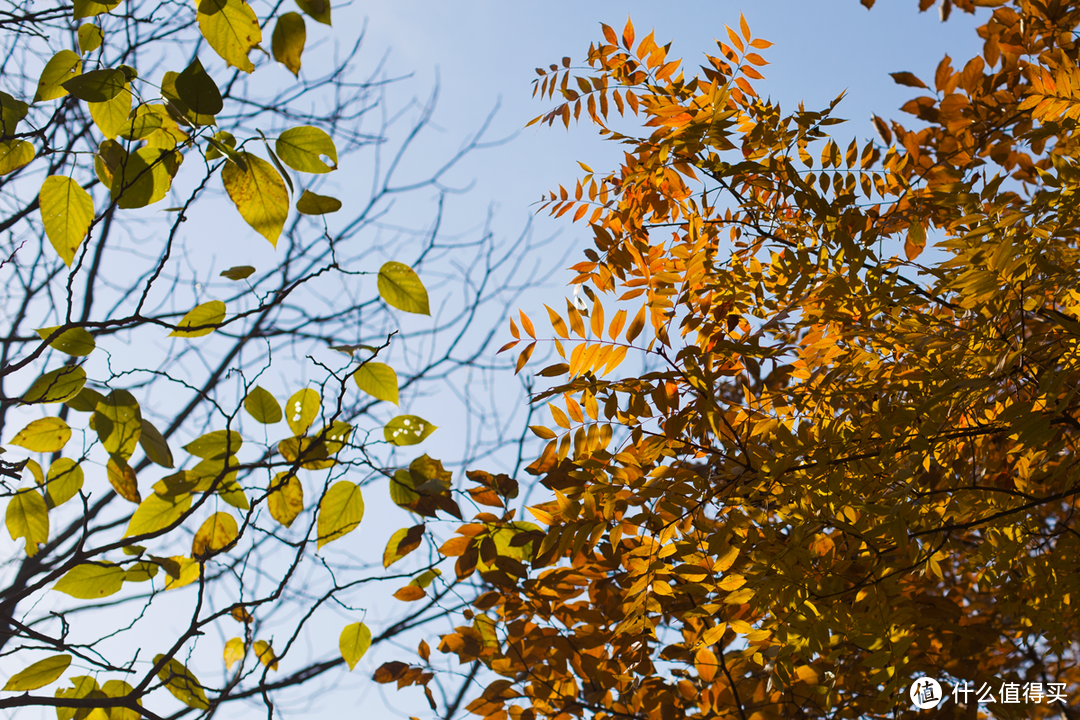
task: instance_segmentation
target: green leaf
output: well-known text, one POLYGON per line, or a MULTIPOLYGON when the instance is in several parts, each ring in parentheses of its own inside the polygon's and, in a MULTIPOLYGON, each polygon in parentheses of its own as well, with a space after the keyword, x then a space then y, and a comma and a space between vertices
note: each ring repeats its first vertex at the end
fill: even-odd
POLYGON ((61 84, 79 75, 82 67, 81 59, 74 51, 64 49, 58 52, 48 61, 40 77, 33 103, 62 98, 68 94, 68 90, 61 84))
MULTIPOLYGON (((80 327, 76 327, 64 331, 48 343, 50 347, 71 356, 88 356, 95 349, 96 345, 94 338, 88 331, 80 327)), ((61 326, 54 326, 34 330, 44 340, 48 340, 61 326)))
POLYGON ((151 109, 158 106, 140 105, 132 114, 129 107, 123 119, 119 122, 117 133, 120 137, 130 140, 144 140, 163 128, 167 121, 171 122, 167 115, 163 115, 151 109))
POLYGON ((34 663, 9 678, 2 691, 26 691, 38 689, 50 684, 60 678, 70 665, 72 657, 66 654, 54 655, 34 663))
POLYGON ((195 58, 190 65, 176 77, 175 82, 176 93, 189 109, 197 115, 205 115, 214 116, 223 109, 223 101, 220 91, 212 78, 208 75, 199 59, 195 58))
POLYGON ((120 0, 102 2, 98 2, 94 0, 74 0, 74 19, 80 19, 95 16, 109 12, 120 4, 120 0))
POLYGON ((100 69, 87 72, 60 83, 62 87, 75 97, 86 102, 100 103, 109 101, 119 95, 125 88, 128 79, 120 69, 100 69))
POLYGON ((396 373, 389 365, 372 361, 368 361, 359 367, 355 372, 353 378, 360 390, 380 400, 387 401, 399 405, 399 396, 398 381, 396 373))
POLYGON ((242 156, 248 167, 245 171, 235 163, 227 161, 221 172, 225 188, 244 220, 275 246, 288 215, 289 201, 286 186, 280 174, 270 163, 246 151, 242 156))
POLYGON ((125 572, 121 566, 110 563, 86 563, 74 567, 58 580, 53 589, 64 593, 78 599, 96 599, 109 596, 119 591, 124 580, 125 572))
POLYGON ((275 144, 277 153, 284 163, 294 170, 311 173, 326 173, 336 169, 338 160, 336 149, 332 139, 324 130, 311 126, 301 126, 284 131, 278 138, 275 144), (328 164, 322 160, 321 156, 328 156, 333 163, 328 164))
MULTIPOLYGON (((99 691, 96 680, 90 676, 77 676, 68 678, 73 688, 59 689, 55 691, 55 697, 70 700, 77 700, 89 697, 99 691)), ((77 708, 71 707, 56 707, 57 720, 74 720, 77 713, 77 708)), ((123 720, 132 720, 130 717, 123 720)))
POLYGON ((372 638, 370 631, 364 623, 354 623, 345 627, 339 637, 339 648, 342 657, 349 666, 351 672, 370 647, 372 638))
POLYGON ((330 0, 296 0, 298 6, 303 12, 316 21, 327 25, 331 25, 331 7, 330 0))
POLYGON ((419 547, 426 527, 422 524, 411 527, 399 529, 390 538, 384 551, 383 560, 384 568, 388 568, 392 564, 403 558, 419 547))
POLYGON ((232 134, 226 131, 219 131, 211 138, 206 138, 210 146, 206 151, 206 160, 213 160, 226 156, 239 164, 241 168, 246 170, 246 162, 234 149, 236 146, 236 139, 232 134))
POLYGON ((139 443, 148 459, 160 466, 169 469, 174 467, 173 455, 167 441, 157 428, 149 421, 143 418, 141 424, 141 433, 139 437, 139 443))
POLYGON ((170 333, 168 337, 199 337, 207 335, 222 324, 226 313, 226 307, 223 301, 214 300, 197 306, 187 313, 183 317, 177 325, 177 329, 170 333), (185 328, 197 328, 191 330, 185 328))
POLYGON ((271 393, 260 386, 255 386, 246 396, 244 402, 245 410, 257 421, 264 424, 275 424, 283 418, 282 410, 278 402, 271 393))
POLYGON ((140 561, 126 569, 124 578, 125 582, 143 582, 151 580, 156 577, 159 567, 157 564, 151 561, 140 561))
POLYGON ((86 380, 86 374, 81 366, 65 366, 59 369, 45 373, 33 382, 30 387, 20 399, 25 404, 62 402, 74 397, 82 390, 86 380))
POLYGON ((84 387, 74 396, 64 402, 67 406, 78 412, 94 412, 97 406, 104 398, 101 394, 89 387, 84 387))
POLYGON ((402 415, 394 418, 384 427, 384 436, 387 442, 399 446, 405 446, 418 444, 428 437, 437 427, 415 415, 402 415))
POLYGON ((267 499, 268 508, 272 517, 281 525, 288 528, 303 509, 303 489, 299 480, 295 475, 283 472, 277 474, 271 484, 272 490, 267 499))
POLYGON ((91 196, 71 177, 55 175, 45 179, 39 192, 39 206, 46 234, 60 257, 70 267, 76 251, 88 232, 94 216, 94 208, 91 196))
POLYGON ((163 74, 161 85, 161 95, 167 102, 167 108, 170 116, 182 125, 205 126, 216 124, 215 116, 208 114, 199 114, 189 107, 181 97, 176 85, 180 73, 169 71, 163 74))
MULTIPOLYGON (((204 690, 195 675, 176 659, 169 659, 158 672, 158 677, 164 684, 165 688, 184 704, 192 708, 204 710, 210 707, 204 690)), ((154 657, 155 665, 161 663, 165 656, 161 654, 154 657)))
POLYGON ((279 17, 272 34, 272 51, 274 59, 284 65, 297 77, 301 66, 301 58, 306 40, 306 28, 304 20, 300 14, 293 12, 288 12, 279 17))
POLYGON ((59 458, 50 465, 46 480, 46 503, 49 508, 59 507, 77 494, 84 484, 84 473, 81 467, 74 460, 67 458, 59 458))
POLYGON ((117 206, 123 209, 131 209, 140 208, 158 202, 166 196, 171 186, 170 160, 174 152, 155 147, 143 147, 129 154, 122 164, 119 172, 114 175, 110 191, 113 197, 117 199, 117 206))
POLYGON ((289 398, 285 408, 287 421, 295 436, 303 436, 318 415, 321 403, 321 399, 318 392, 309 388, 304 388, 289 398))
POLYGON ((124 537, 130 537, 156 533, 180 520, 190 508, 192 499, 190 494, 181 494, 171 498, 167 498, 152 492, 149 497, 141 502, 133 514, 126 531, 124 537))
POLYGON ((364 512, 364 503, 359 485, 346 481, 339 481, 329 488, 320 502, 318 520, 318 536, 317 547, 320 548, 354 530, 361 522, 364 512))
POLYGON ((254 66, 248 57, 249 52, 262 41, 261 28, 254 12, 243 0, 199 0, 198 5, 197 16, 200 32, 217 54, 230 65, 248 73, 253 72, 254 66))
POLYGON ((390 481, 390 496, 392 501, 399 506, 407 509, 415 502, 420 499, 420 495, 415 491, 415 482, 411 473, 405 469, 400 469, 395 471, 393 478, 390 481))
POLYGON ((19 490, 10 500, 6 512, 6 525, 13 540, 20 538, 26 538, 26 552, 29 557, 37 553, 38 545, 48 541, 49 529, 48 509, 42 495, 35 489, 19 490))
POLYGON ((238 525, 236 520, 231 514, 224 512, 216 512, 207 519, 196 533, 193 540, 192 549, 192 557, 198 559, 215 554, 230 545, 238 536, 238 525))
POLYGON ((336 212, 341 209, 342 205, 341 201, 335 198, 316 194, 306 189, 302 194, 296 205, 297 210, 302 214, 309 215, 321 215, 336 212))
POLYGON ((58 417, 47 417, 35 420, 31 422, 16 434, 11 443, 25 448, 33 452, 49 453, 58 452, 66 445, 73 432, 64 420, 58 417))
POLYGON ((103 33, 100 27, 91 23, 85 23, 79 27, 77 34, 78 43, 81 53, 85 54, 97 49, 103 44, 103 33))
POLYGON ((111 456, 117 457, 126 462, 133 454, 141 435, 142 425, 141 411, 138 402, 130 392, 121 389, 113 391, 98 404, 93 415, 93 425, 104 448, 111 456))
POLYGON ((254 273, 257 270, 251 266, 236 266, 223 271, 218 275, 222 276, 234 281, 237 281, 245 279, 254 273))
POLYGON ((426 315, 430 315, 428 294, 418 275, 408 266, 401 263, 391 261, 384 264, 380 269, 377 281, 378 290, 383 300, 393 307, 406 312, 426 315))
POLYGON ((7 135, 13 135, 17 132, 18 125, 25 117, 29 110, 29 104, 15 98, 7 93, 0 91, 0 134, 7 135))
POLYGON ((32 144, 24 140, 11 140, 0 141, 0 176, 12 173, 27 165, 35 158, 36 150, 32 144))
POLYGON ((215 460, 222 460, 236 453, 242 445, 242 437, 236 431, 217 430, 203 435, 190 443, 184 446, 184 450, 191 454, 204 459, 215 460))

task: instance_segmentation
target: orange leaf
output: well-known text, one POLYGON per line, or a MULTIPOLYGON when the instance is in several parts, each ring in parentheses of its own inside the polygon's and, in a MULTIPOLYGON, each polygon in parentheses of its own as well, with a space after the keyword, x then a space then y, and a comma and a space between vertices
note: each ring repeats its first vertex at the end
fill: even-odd
POLYGON ((392 597, 404 602, 412 602, 420 599, 426 596, 426 595, 423 589, 415 585, 408 585, 401 588, 394 593, 392 597))
POLYGON ((634 41, 634 28, 629 17, 623 32, 623 37, 624 45, 628 50, 632 48, 634 41))

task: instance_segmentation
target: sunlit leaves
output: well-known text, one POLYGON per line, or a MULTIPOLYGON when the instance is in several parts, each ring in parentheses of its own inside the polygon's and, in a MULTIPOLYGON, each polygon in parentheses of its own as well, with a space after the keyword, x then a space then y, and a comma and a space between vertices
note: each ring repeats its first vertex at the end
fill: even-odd
POLYGON ((119 591, 124 580, 125 572, 121 566, 109 563, 87 563, 75 566, 58 580, 53 589, 79 599, 86 599, 91 600, 109 596, 119 591))
POLYGON ((75 97, 86 102, 103 103, 113 99, 125 89, 127 80, 123 72, 117 69, 99 69, 83 73, 63 82, 61 87, 75 97))
POLYGON ((329 172, 336 169, 338 160, 336 148, 331 137, 324 130, 311 126, 299 126, 285 131, 279 136, 275 144, 276 153, 286 165, 297 171, 320 174, 329 172), (323 157, 329 158, 330 163, 324 162, 323 157))
POLYGON ((288 425, 295 436, 301 436, 305 434, 318 415, 321 403, 321 399, 318 392, 310 388, 303 388, 290 397, 285 407, 285 414, 288 425))
POLYGON ((75 496, 82 487, 84 482, 84 473, 81 467, 73 460, 69 458, 59 458, 50 465, 46 478, 46 502, 49 508, 58 507, 75 496))
POLYGON ((154 147, 144 147, 130 153, 122 164, 120 171, 114 174, 110 190, 119 207, 125 209, 140 208, 158 202, 164 198, 171 186, 172 178, 171 162, 175 163, 178 156, 169 151, 154 147))
POLYGON ((71 328, 57 334, 60 326, 40 328, 35 331, 42 339, 48 341, 51 348, 72 356, 87 356, 95 349, 96 344, 92 335, 82 327, 71 328))
POLYGON ((256 640, 252 646, 253 652, 261 664, 267 667, 271 670, 278 670, 278 665, 277 658, 270 643, 262 640, 256 640))
POLYGON ((105 449, 110 455, 126 461, 132 456, 141 435, 143 425, 139 405, 132 393, 119 389, 111 392, 96 407, 93 418, 94 427, 105 449))
POLYGON ((254 11, 242 0, 197 0, 197 18, 200 31, 215 52, 230 65, 248 73, 254 72, 254 66, 248 57, 249 52, 262 41, 261 29, 254 11))
POLYGON ((82 390, 86 380, 86 374, 81 366, 68 365, 53 371, 47 372, 35 380, 21 398, 22 402, 28 404, 62 402, 73 398, 82 390))
POLYGON ((223 651, 223 657, 227 670, 231 670, 233 665, 243 659, 246 653, 246 648, 243 638, 236 637, 227 641, 223 651))
POLYGON ((139 435, 139 444, 150 461, 164 468, 174 468, 172 453, 167 441, 157 428, 146 418, 141 419, 141 431, 139 435))
POLYGON ((342 205, 341 201, 335 198, 327 196, 319 195, 305 189, 295 206, 300 214, 311 215, 321 215, 336 212, 341 209, 342 205))
POLYGON ((425 530, 425 525, 418 525, 400 529, 393 534, 388 542, 383 555, 383 566, 387 568, 419 547, 425 530))
POLYGON ((371 633, 365 624, 357 622, 346 626, 341 633, 339 639, 339 649, 342 657, 349 666, 350 671, 354 669, 356 665, 370 647, 372 638, 371 633))
POLYGON ((84 23, 78 28, 77 35, 78 45, 81 53, 85 54, 97 49, 101 46, 104 38, 103 33, 100 27, 91 23, 84 23))
POLYGON ((306 29, 304 19, 299 13, 289 12, 281 15, 278 19, 272 34, 272 51, 274 59, 284 65, 297 77, 301 66, 301 58, 306 40, 306 29))
POLYGON ((39 192, 39 206, 46 234, 57 253, 69 267, 72 263, 76 251, 86 236, 94 216, 94 208, 91 196, 71 177, 54 175, 45 179, 39 192))
POLYGON ((170 337, 185 337, 190 338, 208 335, 221 325, 224 320, 226 312, 225 302, 214 300, 199 305, 187 312, 177 325, 176 329, 169 334, 170 337))
POLYGON ((301 10, 310 17, 315 20, 326 25, 331 25, 331 4, 330 0, 296 0, 296 3, 301 10))
POLYGON ((184 450, 193 455, 204 459, 215 460, 221 460, 237 453, 243 442, 241 436, 235 431, 218 430, 207 433, 184 446, 184 450))
POLYGON ((32 161, 36 154, 34 146, 25 140, 12 140, 0 141, 0 176, 14 172, 24 167, 32 161))
POLYGON ((243 170, 236 162, 227 162, 222 169, 222 178, 226 191, 243 218, 250 226, 275 246, 283 228, 289 209, 288 193, 282 177, 270 163, 250 153, 241 153, 247 167, 243 170))
POLYGON ((137 479, 134 469, 122 458, 118 456, 109 458, 106 464, 106 474, 109 482, 118 495, 135 504, 141 503, 142 498, 138 488, 137 479))
POLYGON ((921 254, 925 247, 927 242, 925 230, 920 221, 914 220, 909 226, 904 248, 907 259, 913 261, 921 254))
POLYGON ((181 494, 174 497, 164 497, 154 492, 141 502, 131 518, 124 536, 129 537, 157 534, 179 522, 185 515, 190 508, 192 499, 191 494, 181 494))
POLYGON ((195 709, 204 710, 210 707, 204 688, 192 672, 176 659, 170 659, 163 663, 165 656, 160 654, 154 657, 154 665, 163 664, 157 674, 166 689, 187 706, 195 709))
POLYGON ((303 509, 304 498, 302 485, 297 477, 290 473, 278 473, 271 484, 271 491, 267 498, 267 506, 272 518, 285 527, 289 527, 303 509))
POLYGON ((224 512, 217 512, 210 516, 200 527, 196 533, 192 545, 192 557, 199 559, 219 552, 226 548, 235 541, 238 535, 238 526, 236 520, 231 514, 224 512))
POLYGON ((346 481, 340 481, 328 488, 319 505, 318 520, 318 549, 347 534, 359 526, 364 514, 364 503, 359 485, 346 481))
POLYGON ((283 418, 283 413, 280 405, 271 393, 260 386, 255 386, 248 393, 244 400, 244 407, 248 414, 257 421, 264 424, 275 424, 283 418))
POLYGON ((428 296, 426 289, 418 276, 413 269, 399 262, 390 261, 386 263, 380 268, 377 281, 378 291, 383 300, 393 307, 406 312, 430 315, 428 296))
POLYGON ((396 372, 389 365, 372 361, 368 361, 361 365, 353 374, 353 378, 360 390, 379 400, 383 400, 397 405, 399 400, 398 381, 396 372))
POLYGON ((384 426, 384 436, 386 441, 394 445, 405 446, 418 444, 427 438, 437 428, 426 420, 414 415, 402 415, 394 418, 384 426))
POLYGON ((68 90, 63 87, 63 83, 79 75, 82 67, 81 59, 73 51, 64 49, 55 54, 46 64, 39 79, 34 102, 48 101, 60 98, 68 94, 68 90))
POLYGON ((25 550, 29 557, 37 553, 38 545, 45 543, 49 536, 49 523, 48 512, 45 501, 37 489, 25 489, 17 492, 10 498, 6 511, 6 525, 12 539, 26 538, 25 550))
POLYGON ((50 684, 60 678, 70 665, 72 658, 69 654, 60 654, 51 656, 36 662, 11 676, 3 687, 3 691, 24 691, 35 690, 50 684))
POLYGON ((15 435, 11 443, 25 448, 33 452, 51 453, 60 451, 67 443, 71 436, 71 429, 64 420, 58 417, 47 417, 32 421, 15 435))
POLYGON ((80 19, 95 16, 109 12, 120 4, 120 0, 106 0, 104 3, 96 0, 74 0, 74 19, 80 19))

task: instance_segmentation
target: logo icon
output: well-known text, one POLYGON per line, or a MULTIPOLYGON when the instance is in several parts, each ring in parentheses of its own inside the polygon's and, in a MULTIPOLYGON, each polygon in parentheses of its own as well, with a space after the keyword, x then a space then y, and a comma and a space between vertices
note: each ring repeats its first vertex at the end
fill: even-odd
POLYGON ((919 709, 934 709, 939 705, 943 698, 941 686, 936 679, 924 677, 920 677, 913 682, 910 688, 909 695, 914 705, 919 709))

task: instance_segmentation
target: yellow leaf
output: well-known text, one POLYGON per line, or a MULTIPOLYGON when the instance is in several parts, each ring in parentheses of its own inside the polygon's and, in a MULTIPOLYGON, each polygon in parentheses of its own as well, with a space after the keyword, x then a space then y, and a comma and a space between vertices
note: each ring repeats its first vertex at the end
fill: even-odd
POLYGON ((116 7, 120 4, 120 0, 107 0, 104 2, 100 2, 93 0, 74 0, 74 18, 79 19, 90 17, 106 13, 116 7))
POLYGON ((53 247, 66 265, 71 266, 76 251, 88 232, 94 216, 94 208, 91 196, 75 181, 71 177, 55 175, 45 179, 39 193, 39 207, 45 231, 53 247))
POLYGON ((384 551, 383 560, 384 568, 388 568, 392 564, 403 558, 420 546, 425 528, 424 524, 411 527, 398 529, 391 537, 384 551))
POLYGON ((351 532, 360 524, 364 513, 364 503, 360 487, 348 481, 339 481, 329 488, 320 503, 318 521, 318 548, 351 532))
POLYGON ((142 419, 139 404, 132 394, 125 390, 119 389, 111 392, 98 403, 93 416, 93 426, 105 449, 110 455, 125 461, 132 457, 142 432, 142 419))
POLYGON ((65 366, 59 369, 45 373, 33 382, 21 398, 23 404, 63 402, 75 397, 82 391, 86 380, 86 374, 81 366, 65 366))
MULTIPOLYGON (((174 659, 169 659, 158 672, 159 679, 163 682, 166 689, 187 706, 197 709, 209 709, 210 706, 203 688, 196 677, 181 663, 174 659)), ((154 657, 155 665, 161 663, 165 656, 160 654, 154 657)))
POLYGON ((100 47, 103 41, 103 33, 100 27, 91 23, 84 23, 78 29, 77 36, 79 49, 82 54, 88 53, 100 47))
POLYGON ((222 460, 237 453, 243 442, 240 434, 234 431, 218 430, 203 435, 183 447, 188 453, 200 458, 210 460, 222 460))
POLYGON ((123 71, 116 69, 97 69, 80 74, 64 81, 61 86, 75 97, 86 102, 106 102, 114 98, 123 91, 127 83, 127 79, 123 71))
POLYGON ((168 337, 199 337, 207 335, 223 323, 226 313, 226 307, 224 301, 214 300, 197 306, 183 316, 176 328, 168 337))
POLYGON ((34 452, 51 453, 61 451, 71 437, 71 430, 65 421, 57 417, 47 417, 33 421, 17 433, 11 442, 34 452))
POLYGON ((331 25, 331 5, 330 0, 296 0, 297 4, 303 12, 316 21, 327 25, 331 25))
POLYGON ((299 126, 285 131, 279 136, 275 144, 276 153, 286 165, 297 171, 317 174, 326 173, 336 169, 338 160, 335 146, 332 139, 325 131, 313 126, 299 126), (328 163, 322 160, 323 155, 332 161, 328 163))
POLYGON ((371 633, 365 624, 357 622, 346 626, 341 633, 339 639, 339 649, 342 657, 349 666, 350 671, 354 669, 358 662, 368 650, 371 644, 371 633))
POLYGON ((437 427, 422 418, 412 415, 402 415, 394 418, 384 426, 384 437, 386 441, 394 445, 403 446, 418 444, 428 437, 437 427))
POLYGON ((191 558, 181 557, 169 558, 176 563, 178 569, 175 577, 171 577, 165 586, 164 590, 173 590, 181 588, 199 580, 202 566, 199 562, 191 558))
POLYGON ((49 525, 48 510, 44 499, 37 489, 25 489, 19 491, 10 499, 6 512, 6 524, 12 539, 25 538, 27 555, 32 556, 37 553, 38 545, 47 542, 49 534, 49 525))
POLYGON ((342 205, 341 201, 335 198, 316 194, 305 189, 295 206, 300 214, 311 215, 321 215, 336 212, 341 209, 342 205))
POLYGON ((360 390, 378 399, 390 402, 399 405, 398 379, 395 371, 389 365, 372 361, 368 361, 359 367, 353 374, 353 378, 360 390))
POLYGON ((415 271, 408 266, 397 262, 387 262, 380 269, 377 281, 378 291, 383 300, 393 307, 411 313, 430 315, 429 302, 427 291, 415 271))
POLYGON ((231 669, 232 665, 243 659, 246 652, 244 641, 242 638, 233 638, 227 641, 223 652, 223 656, 227 670, 231 669))
POLYGON ((263 40, 258 20, 253 10, 242 0, 198 0, 197 18, 200 32, 217 54, 230 65, 248 73, 253 72, 254 66, 247 54, 263 40))
POLYGON ((51 656, 36 662, 10 677, 2 691, 27 691, 41 688, 59 679, 68 668, 72 659, 70 655, 64 654, 51 656))
POLYGON ((272 517, 284 527, 288 528, 303 509, 303 490, 302 485, 296 476, 286 473, 277 473, 270 487, 277 488, 271 491, 267 499, 268 508, 272 517))
POLYGON ((304 19, 300 14, 293 12, 288 12, 279 17, 272 34, 272 51, 274 59, 283 64, 297 77, 301 66, 301 58, 306 40, 306 29, 304 19))
MULTIPOLYGON (((71 356, 87 356, 95 349, 96 344, 92 335, 82 327, 76 327, 64 331, 48 342, 50 347, 71 356)), ((44 340, 49 340, 60 326, 41 328, 34 331, 44 340)))
POLYGON ((257 421, 264 424, 275 424, 283 418, 282 408, 272 394, 260 386, 255 386, 246 396, 244 402, 245 410, 257 421))
POLYGON ((142 500, 138 487, 136 473, 124 460, 112 456, 107 462, 106 468, 108 480, 118 495, 133 503, 139 504, 142 500))
POLYGON ((926 243, 926 236, 925 231, 920 221, 916 219, 912 221, 908 228, 908 232, 905 244, 905 253, 909 261, 913 261, 921 254, 925 247, 926 243))
POLYGON ((192 545, 192 556, 197 559, 217 553, 233 542, 238 537, 238 524, 233 516, 225 512, 216 512, 207 519, 196 533, 192 545))
POLYGON ((174 468, 173 456, 166 440, 157 428, 147 419, 141 418, 141 432, 139 436, 139 444, 149 460, 162 467, 169 469, 174 468))
POLYGON ((247 166, 246 171, 234 162, 226 162, 222 170, 222 178, 225 188, 244 220, 275 247, 288 215, 289 201, 286 186, 277 170, 268 162, 250 153, 241 154, 247 166))
POLYGON ((286 404, 286 419, 295 436, 303 436, 319 414, 321 400, 318 392, 309 388, 304 388, 293 395, 286 404))
POLYGON ((271 670, 278 670, 278 663, 273 650, 269 642, 258 640, 253 643, 253 650, 260 662, 271 670))
POLYGON ((33 102, 48 101, 66 96, 68 92, 61 84, 81 73, 82 64, 78 55, 72 51, 64 49, 58 52, 48 61, 40 77, 33 102))
POLYGON ((141 208, 160 201, 166 196, 171 186, 173 172, 169 163, 175 163, 181 156, 170 151, 155 147, 143 147, 127 155, 126 159, 121 165, 120 172, 114 174, 110 188, 111 195, 116 199, 118 207, 125 209, 141 208))
POLYGON ((107 563, 86 563, 74 567, 58 580, 53 589, 79 599, 97 599, 109 596, 119 591, 125 578, 125 570, 118 565, 107 563))
POLYGON ((46 503, 51 507, 58 507, 75 496, 82 487, 84 482, 84 474, 82 469, 74 460, 67 458, 59 458, 50 465, 46 480, 46 503))
POLYGON ((167 498, 152 492, 148 498, 142 501, 132 516, 124 537, 147 535, 157 533, 179 521, 189 509, 191 504, 191 495, 187 493, 180 494, 172 498, 167 498))
POLYGON ((11 139, 0 142, 0 176, 14 172, 27 165, 35 158, 36 150, 32 144, 24 140, 11 139))

